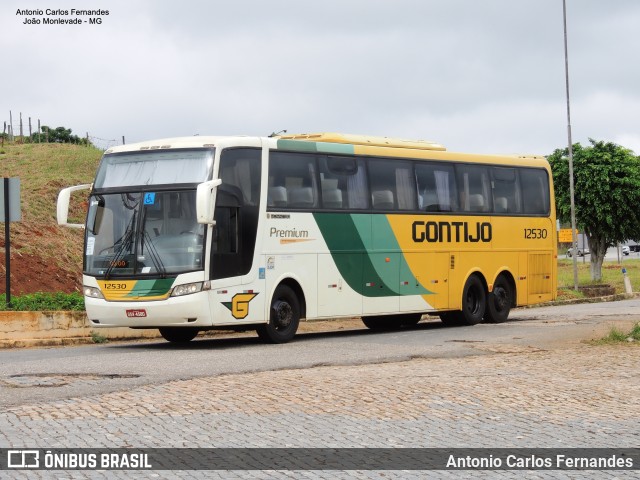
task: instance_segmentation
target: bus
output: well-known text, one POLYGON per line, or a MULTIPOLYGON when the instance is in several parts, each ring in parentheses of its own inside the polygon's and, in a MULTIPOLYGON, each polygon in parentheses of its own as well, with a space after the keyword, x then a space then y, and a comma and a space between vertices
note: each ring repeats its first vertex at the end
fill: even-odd
POLYGON ((213 329, 254 330, 266 342, 283 343, 293 339, 301 320, 361 317, 366 326, 376 331, 415 325, 426 315, 436 315, 447 325, 473 325, 482 321, 504 322, 514 307, 554 300, 557 285, 555 205, 550 167, 544 156, 454 154, 435 142, 331 133, 258 137, 226 136, 174 138, 113 147, 104 152, 93 183, 66 188, 59 193, 57 208, 58 224, 84 228, 83 293, 90 327, 130 327, 136 329, 156 329, 169 342, 189 342, 200 332, 213 329), (71 194, 88 188, 88 209, 84 225, 67 222, 71 194))

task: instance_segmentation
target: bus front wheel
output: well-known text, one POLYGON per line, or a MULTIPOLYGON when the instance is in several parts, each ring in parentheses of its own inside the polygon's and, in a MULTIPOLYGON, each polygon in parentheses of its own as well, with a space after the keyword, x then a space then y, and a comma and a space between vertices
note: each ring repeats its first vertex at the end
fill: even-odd
POLYGON ((162 337, 166 340, 173 343, 188 343, 196 337, 199 332, 198 328, 186 327, 166 327, 164 328, 160 328, 159 331, 162 337))
POLYGON ((294 291, 286 285, 279 285, 276 289, 271 304, 269 322, 265 324, 258 326, 256 330, 259 338, 265 342, 275 344, 289 342, 295 335, 299 325, 301 311, 299 299, 294 291))

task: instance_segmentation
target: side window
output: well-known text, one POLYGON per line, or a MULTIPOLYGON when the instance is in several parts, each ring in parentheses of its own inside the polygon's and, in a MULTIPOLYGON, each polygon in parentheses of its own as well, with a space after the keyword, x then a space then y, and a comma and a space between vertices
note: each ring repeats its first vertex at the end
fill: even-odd
POLYGON ((416 163, 415 167, 416 171, 416 178, 418 186, 418 207, 421 211, 434 212, 449 212, 457 210, 457 192, 455 178, 454 167, 450 165, 434 163, 416 163))
POLYGON ((261 166, 260 150, 256 149, 237 148, 224 150, 221 155, 219 174, 219 178, 223 181, 218 191, 223 191, 237 198, 239 205, 255 206, 259 205, 260 198, 261 166))
POLYGON ((489 173, 489 167, 472 165, 459 165, 456 167, 457 177, 457 183, 459 195, 459 203, 460 211, 478 213, 492 212, 492 204, 489 173))
POLYGON ((494 212, 498 214, 522 213, 520 190, 516 168, 498 167, 491 167, 493 191, 494 212))
POLYGON ((318 207, 319 197, 316 167, 316 156, 302 153, 271 151, 270 155, 268 187, 268 208, 277 208, 309 209, 318 207))
POLYGON ((541 169, 524 168, 519 170, 520 174, 520 181, 522 189, 522 200, 524 213, 531 214, 548 214, 550 209, 549 206, 550 202, 549 195, 549 179, 546 171, 541 169))
POLYGON ((319 172, 323 209, 363 209, 368 208, 368 192, 365 169, 363 160, 353 157, 328 156, 320 158, 319 165, 319 172))
POLYGON ((369 160, 369 173, 371 188, 371 194, 372 208, 376 210, 417 210, 416 189, 416 183, 411 162, 406 161, 384 160, 369 160))
POLYGON ((212 248, 212 253, 223 254, 238 253, 238 216, 239 208, 218 206, 216 209, 216 224, 213 229, 212 248))

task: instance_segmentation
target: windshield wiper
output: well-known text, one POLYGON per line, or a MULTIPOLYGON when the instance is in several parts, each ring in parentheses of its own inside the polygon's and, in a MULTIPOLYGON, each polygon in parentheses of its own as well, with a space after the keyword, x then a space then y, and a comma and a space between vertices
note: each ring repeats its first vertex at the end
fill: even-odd
POLYGON ((161 273, 161 278, 166 278, 166 270, 159 254, 153 243, 149 234, 145 228, 147 209, 143 207, 139 233, 141 238, 140 247, 141 251, 140 254, 144 256, 145 239, 147 244, 149 256, 157 272, 161 273))
POLYGON ((109 267, 105 273, 105 279, 108 280, 113 269, 117 266, 119 261, 123 258, 126 251, 132 243, 134 234, 134 229, 136 217, 136 213, 134 210, 132 218, 125 231, 120 245, 116 251, 114 252, 114 256, 110 263, 109 267))
POLYGON ((166 278, 166 270, 162 261, 161 257, 156 249, 148 232, 144 230, 141 244, 144 244, 146 238, 149 256, 153 264, 157 271, 161 274, 161 278, 166 278))

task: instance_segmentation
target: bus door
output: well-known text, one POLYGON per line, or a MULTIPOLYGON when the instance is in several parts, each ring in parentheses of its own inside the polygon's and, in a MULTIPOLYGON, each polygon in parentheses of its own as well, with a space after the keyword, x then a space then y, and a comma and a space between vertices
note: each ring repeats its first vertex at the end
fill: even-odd
POLYGON ((233 316, 238 320, 248 321, 252 319, 262 320, 265 299, 264 290, 264 279, 259 278, 257 266, 254 270, 254 262, 259 215, 261 171, 260 149, 237 148, 223 151, 220 159, 219 177, 222 181, 217 190, 214 219, 215 223, 212 229, 210 277, 214 282, 213 288, 228 288, 230 297, 249 290, 257 292, 255 300, 251 299, 251 307, 248 311, 251 318, 233 316))

